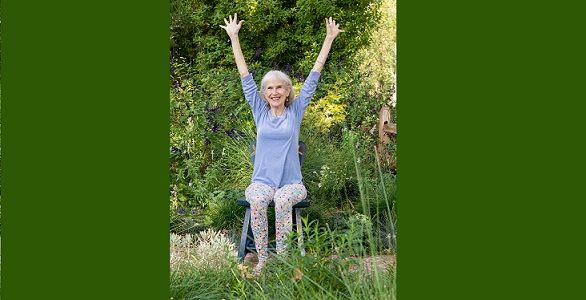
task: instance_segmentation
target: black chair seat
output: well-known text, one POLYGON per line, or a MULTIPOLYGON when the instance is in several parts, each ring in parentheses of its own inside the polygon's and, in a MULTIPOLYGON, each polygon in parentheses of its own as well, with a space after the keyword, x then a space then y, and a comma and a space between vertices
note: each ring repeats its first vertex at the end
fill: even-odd
MULTIPOLYGON (((293 208, 305 208, 310 206, 310 202, 309 199, 306 198, 293 206, 293 208)), ((250 207, 250 205, 248 201, 247 202, 245 198, 240 198, 239 200, 238 198, 237 204, 240 206, 246 207, 250 207)), ((274 201, 271 201, 269 205, 269 207, 274 207, 274 201)))

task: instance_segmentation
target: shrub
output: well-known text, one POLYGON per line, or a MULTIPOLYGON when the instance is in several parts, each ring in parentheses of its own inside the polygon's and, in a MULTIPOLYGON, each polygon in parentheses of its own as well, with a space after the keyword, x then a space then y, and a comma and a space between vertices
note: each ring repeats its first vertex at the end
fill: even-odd
POLYGON ((236 262, 237 257, 236 252, 236 246, 228 239, 226 235, 220 232, 208 229, 195 235, 188 234, 183 236, 175 234, 170 234, 171 255, 170 259, 171 269, 176 269, 188 267, 200 270, 218 270, 231 267, 232 264, 236 262))
MULTIPOLYGON (((325 35, 324 17, 332 16, 342 24, 346 32, 335 42, 315 97, 317 101, 310 110, 309 117, 326 113, 326 117, 319 120, 323 131, 338 132, 346 114, 345 98, 339 86, 344 86, 343 77, 355 53, 368 44, 370 34, 379 17, 380 1, 319 1, 315 0, 295 1, 241 1, 237 2, 225 0, 213 2, 185 0, 172 0, 171 5, 171 138, 171 200, 176 207, 207 207, 215 192, 231 188, 240 188, 249 181, 247 145, 254 136, 254 125, 250 110, 243 99, 239 77, 234 64, 231 47, 225 33, 219 26, 229 14, 237 12, 241 18, 246 20, 240 34, 241 45, 250 70, 259 80, 261 75, 269 69, 280 69, 291 75, 297 88, 309 72, 318 54, 325 35)), ((323 144, 315 144, 310 147, 320 148, 323 144)))
POLYGON ((301 256, 291 245, 290 252, 285 255, 278 255, 269 260, 261 276, 257 278, 247 277, 249 265, 235 263, 231 252, 222 250, 227 243, 218 240, 219 233, 210 233, 203 239, 190 239, 186 237, 171 242, 172 253, 177 253, 176 247, 185 247, 191 245, 191 253, 204 250, 217 252, 200 256, 214 263, 225 254, 229 256, 225 263, 211 264, 207 263, 198 265, 194 256, 189 263, 173 263, 171 273, 171 298, 176 299, 357 299, 396 299, 395 284, 395 269, 391 256, 379 256, 377 252, 369 252, 375 256, 365 257, 364 245, 371 243, 365 236, 371 236, 368 216, 354 215, 346 219, 349 230, 330 230, 321 226, 314 222, 305 227, 308 254, 301 256), (215 241, 204 246, 198 245, 206 241, 215 241))

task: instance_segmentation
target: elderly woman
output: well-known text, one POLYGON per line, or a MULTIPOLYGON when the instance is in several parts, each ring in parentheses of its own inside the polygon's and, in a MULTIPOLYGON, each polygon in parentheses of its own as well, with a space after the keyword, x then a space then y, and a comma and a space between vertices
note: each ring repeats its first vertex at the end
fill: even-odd
POLYGON ((277 253, 285 252, 287 236, 292 228, 291 212, 292 206, 304 199, 307 193, 302 181, 298 151, 300 125, 305 111, 316 88, 320 73, 326 60, 333 41, 339 33, 343 32, 331 17, 325 20, 327 34, 321 50, 312 70, 304 83, 299 95, 295 97, 291 79, 283 72, 272 70, 262 78, 260 93, 246 65, 237 35, 244 21, 237 21, 237 14, 225 21, 225 26, 219 26, 225 29, 230 38, 237 67, 240 74, 246 100, 251 107, 257 130, 256 151, 252 180, 245 193, 246 198, 251 208, 251 225, 258 255, 258 263, 254 270, 257 275, 265 265, 268 257, 268 238, 267 207, 272 200, 275 204, 276 228, 276 247, 277 253))

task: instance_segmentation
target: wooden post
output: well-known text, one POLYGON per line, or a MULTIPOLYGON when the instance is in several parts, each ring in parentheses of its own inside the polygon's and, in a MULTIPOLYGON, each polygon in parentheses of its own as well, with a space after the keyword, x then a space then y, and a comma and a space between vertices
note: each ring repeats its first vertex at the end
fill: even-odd
POLYGON ((391 140, 395 138, 397 131, 396 123, 391 123, 391 111, 389 107, 383 106, 380 111, 379 116, 379 140, 377 146, 377 150, 378 154, 382 161, 384 165, 389 167, 391 169, 396 171, 396 163, 391 154, 386 150, 386 146, 391 140))

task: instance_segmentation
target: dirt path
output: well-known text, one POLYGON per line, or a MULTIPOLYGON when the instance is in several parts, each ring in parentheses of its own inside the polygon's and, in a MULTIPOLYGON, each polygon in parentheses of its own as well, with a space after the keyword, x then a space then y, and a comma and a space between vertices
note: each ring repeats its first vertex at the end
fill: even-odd
MULTIPOLYGON (((379 255, 377 256, 366 257, 362 259, 361 263, 365 268, 367 272, 372 271, 373 264, 377 266, 379 270, 384 270, 390 267, 396 267, 396 257, 393 255, 379 255)), ((247 253, 244 260, 244 264, 253 267, 258 261, 256 253, 247 253)), ((356 267, 350 269, 350 271, 356 270, 356 267)))
POLYGON ((372 271, 372 266, 375 265, 377 266, 379 270, 384 270, 390 267, 395 267, 396 265, 396 257, 393 255, 378 255, 380 256, 366 257, 364 258, 362 262, 365 267, 366 271, 368 272, 372 271))

